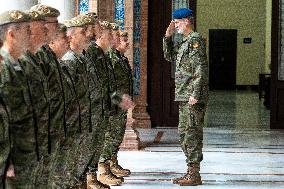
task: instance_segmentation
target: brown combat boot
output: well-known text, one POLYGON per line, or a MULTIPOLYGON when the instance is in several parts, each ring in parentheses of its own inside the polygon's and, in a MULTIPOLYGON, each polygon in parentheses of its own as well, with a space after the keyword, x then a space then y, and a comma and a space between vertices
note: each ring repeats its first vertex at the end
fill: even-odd
POLYGON ((118 163, 118 161, 116 157, 113 157, 110 162, 110 169, 113 174, 119 177, 122 177, 129 176, 131 173, 129 169, 125 169, 121 167, 118 163))
POLYGON ((110 189, 110 186, 106 185, 102 183, 97 180, 97 176, 96 172, 91 172, 87 173, 87 189, 110 189))
POLYGON ((179 184, 181 186, 193 186, 202 185, 202 182, 201 177, 199 172, 200 170, 200 166, 197 164, 191 164, 188 168, 187 173, 182 177, 173 179, 173 183, 175 184, 179 184))
POLYGON ((106 162, 98 164, 98 178, 97 176, 98 181, 99 181, 104 184, 112 186, 119 185, 121 185, 124 180, 125 179, 115 176, 110 170, 110 165, 109 161, 106 161, 106 162))

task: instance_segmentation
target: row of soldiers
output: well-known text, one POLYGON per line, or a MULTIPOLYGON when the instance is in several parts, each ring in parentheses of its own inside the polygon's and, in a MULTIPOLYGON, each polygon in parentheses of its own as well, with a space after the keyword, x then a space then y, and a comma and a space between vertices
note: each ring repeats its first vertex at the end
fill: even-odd
POLYGON ((128 60, 124 55, 129 46, 127 33, 120 31, 117 25, 104 21, 99 21, 93 13, 75 17, 60 24, 57 19, 60 13, 57 9, 43 5, 36 5, 26 12, 16 10, 4 12, 0 16, 0 38, 3 43, 0 52, 0 177, 0 188, 33 189, 85 188, 106 189, 113 185, 119 185, 123 183, 123 177, 130 175, 130 171, 121 167, 118 163, 117 154, 125 132, 127 110, 134 107, 132 99, 132 72, 128 60))

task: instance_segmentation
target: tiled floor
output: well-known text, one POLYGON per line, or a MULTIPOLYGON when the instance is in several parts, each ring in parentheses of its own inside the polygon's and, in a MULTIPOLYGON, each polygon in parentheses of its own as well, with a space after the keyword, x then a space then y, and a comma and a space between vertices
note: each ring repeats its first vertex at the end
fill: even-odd
MULTIPOLYGON (((246 91, 230 92, 211 92, 209 105, 206 118, 206 128, 204 128, 204 160, 201 166, 201 173, 204 183, 203 185, 194 187, 202 189, 222 189, 226 188, 235 189, 253 189, 257 188, 264 189, 284 189, 284 130, 269 130, 269 111, 264 108, 261 101, 259 101, 257 93, 246 91)), ((145 145, 144 149, 140 151, 130 152, 123 151, 119 152, 119 161, 123 166, 131 169, 133 173, 130 177, 125 178, 125 183, 121 186, 112 187, 112 188, 131 189, 149 189, 188 188, 192 187, 182 187, 171 183, 171 178, 181 176, 186 170, 185 158, 178 143, 178 135, 176 129, 157 128, 148 130, 139 130, 141 139, 145 145)))

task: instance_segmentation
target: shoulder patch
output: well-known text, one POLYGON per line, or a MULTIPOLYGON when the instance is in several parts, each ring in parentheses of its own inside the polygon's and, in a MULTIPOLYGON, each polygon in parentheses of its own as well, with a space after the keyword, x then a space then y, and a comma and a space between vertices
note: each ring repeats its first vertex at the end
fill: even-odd
POLYGON ((199 48, 200 45, 199 42, 198 43, 197 41, 193 43, 192 46, 194 48, 199 48))

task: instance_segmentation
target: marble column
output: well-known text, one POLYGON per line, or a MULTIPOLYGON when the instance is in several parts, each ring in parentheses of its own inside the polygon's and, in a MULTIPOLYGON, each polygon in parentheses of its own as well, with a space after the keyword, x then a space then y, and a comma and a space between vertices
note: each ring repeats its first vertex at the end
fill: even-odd
POLYGON ((8 10, 19 10, 24 11, 30 9, 30 7, 31 7, 37 4, 38 2, 38 0, 9 0, 9 1, 4 3, 3 1, 1 4, 0 9, 0 13, 1 13, 8 10))
POLYGON ((60 21, 58 22, 63 22, 63 21, 71 18, 75 16, 76 12, 76 6, 75 8, 76 2, 75 0, 62 0, 58 1, 52 0, 41 0, 41 4, 45 4, 46 5, 51 6, 59 10, 60 11, 60 15, 58 19, 60 21))

